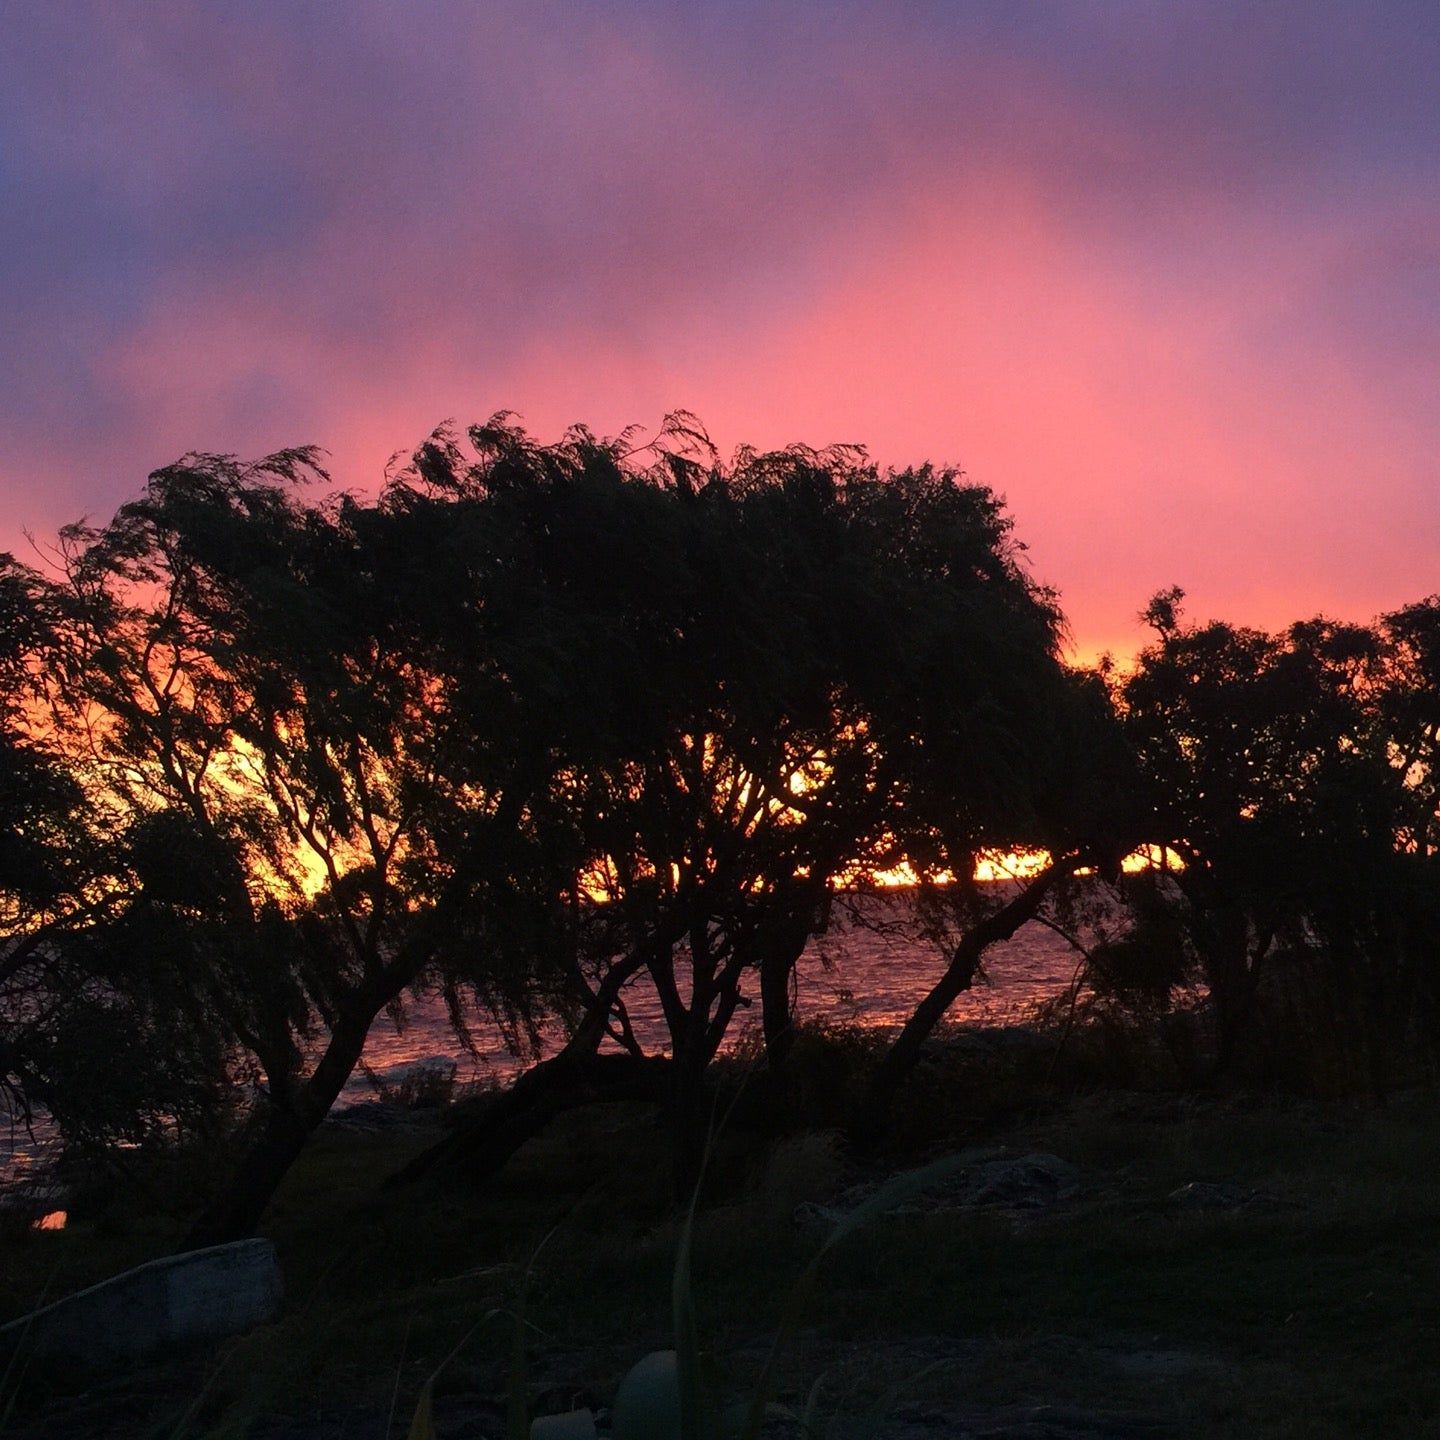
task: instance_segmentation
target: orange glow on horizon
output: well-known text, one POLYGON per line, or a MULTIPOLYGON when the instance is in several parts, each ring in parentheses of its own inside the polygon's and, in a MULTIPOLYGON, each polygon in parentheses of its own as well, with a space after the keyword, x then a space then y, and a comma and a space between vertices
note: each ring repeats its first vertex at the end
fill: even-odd
MULTIPOLYGON (((991 852, 981 856, 976 865, 974 879, 981 883, 1030 880, 1042 873, 1052 858, 1047 851, 1012 852, 991 852)), ((1146 845, 1126 856, 1122 862, 1122 872, 1135 875, 1153 869, 1176 870, 1184 869, 1182 857, 1166 847, 1146 845)), ((865 882, 881 888, 912 888, 922 883, 920 874, 906 861, 896 866, 862 874, 865 882)), ((943 871, 929 877, 929 883, 943 886, 954 882, 954 873, 943 871)), ((1083 868, 1079 874, 1094 873, 1083 868)))

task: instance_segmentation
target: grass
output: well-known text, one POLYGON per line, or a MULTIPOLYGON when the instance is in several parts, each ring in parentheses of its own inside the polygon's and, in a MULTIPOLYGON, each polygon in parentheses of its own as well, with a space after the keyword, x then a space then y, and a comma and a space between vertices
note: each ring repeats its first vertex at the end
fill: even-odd
MULTIPOLYGON (((1171 1419, 1183 1434, 1229 1437, 1440 1436, 1440 1113, 1434 1092, 1414 1092, 1377 1111, 1111 1094, 1076 1100, 987 1135, 986 1143, 1052 1151, 1080 1166, 1086 1181, 1078 1200, 1029 1220, 957 1211, 887 1219, 829 1256, 796 1346, 782 1358, 778 1388, 796 1406, 816 1376, 855 1413, 910 1376, 905 1402, 920 1407, 1055 1405, 1142 1412, 1171 1419), (1195 1179, 1227 1181, 1272 1194, 1281 1204, 1234 1213, 1181 1213, 1165 1197, 1195 1179)), ((621 1107, 574 1115, 487 1186, 384 1193, 376 1182, 425 1140, 425 1135, 323 1136, 287 1184, 269 1219, 290 1292, 284 1320, 237 1343, 195 1426, 240 1436, 253 1416, 351 1407, 384 1416, 399 1374, 399 1414, 406 1416, 425 1377, 478 1319, 513 1305, 520 1272, 541 1237, 555 1228, 531 1286, 532 1380, 543 1409, 604 1402, 629 1363, 670 1343, 670 1284, 678 1231, 663 1134, 644 1111, 621 1107)), ((785 1297, 816 1248, 791 1222, 800 1199, 828 1199, 850 1179, 835 1143, 821 1134, 773 1142, 737 1133, 722 1140, 695 1235, 694 1281, 700 1329, 740 1390, 761 1364, 785 1297)), ((174 1231, 166 1220, 79 1215, 71 1229, 12 1242, 4 1258, 3 1304, 15 1312, 46 1285, 67 1290, 162 1250, 174 1231)), ((444 1435, 446 1395, 503 1398, 513 1329, 502 1319, 481 1325, 438 1385, 439 1434, 444 1435)), ((182 1412, 206 1376, 204 1362, 151 1376, 147 1422, 182 1412)))

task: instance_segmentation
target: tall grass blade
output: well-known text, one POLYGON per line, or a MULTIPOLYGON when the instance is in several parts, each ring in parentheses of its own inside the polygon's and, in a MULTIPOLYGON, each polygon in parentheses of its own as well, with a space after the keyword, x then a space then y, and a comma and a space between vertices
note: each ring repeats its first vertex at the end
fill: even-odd
POLYGON ((243 1347, 243 1340, 238 1340, 228 1346, 218 1362, 212 1366, 202 1387, 182 1412, 169 1432, 170 1440, 181 1440, 188 1433, 218 1384, 222 1374, 243 1347))
POLYGON ((506 1440, 529 1440, 530 1431, 528 1382, 527 1315, 530 1288, 536 1265, 541 1255, 560 1227, 557 1223, 541 1240, 531 1255, 522 1276, 515 1312, 515 1327, 513 1336, 506 1409, 506 1440))
POLYGON ((433 1393, 436 1375, 432 1375, 422 1387, 407 1435, 407 1440, 436 1440, 433 1413, 433 1393))
POLYGON ((390 1440, 393 1431, 394 1419, 404 1369, 404 1365, 414 1318, 413 1313, 407 1321, 401 1347, 391 1399, 384 1432, 385 1440, 390 1440))
POLYGON ((712 1440, 705 1432, 710 1428, 704 1422, 700 1377, 699 1342, 692 1283, 692 1256, 694 1223, 700 1187, 697 1182, 680 1232, 672 1283, 672 1303, 675 1338, 676 1374, 679 1402, 679 1440, 712 1440))
POLYGON ((970 1151, 942 1159, 920 1169, 895 1176, 854 1209, 841 1216, 791 1290, 777 1331, 754 1391, 741 1440, 759 1440, 776 1363, 781 1352, 794 1336, 825 1257, 846 1239, 899 1205, 969 1167, 985 1152, 970 1151))
POLYGON ((58 1263, 51 1271, 34 1303, 11 1352, 4 1372, 0 1379, 0 1396, 5 1397, 4 1409, 0 1413, 0 1434, 7 1428, 32 1359, 34 1347, 29 1344, 36 1315, 46 1304, 61 1268, 58 1263), (14 1376, 13 1389, 10 1383, 14 1376))
POLYGON ((421 1389, 406 1440, 436 1440, 433 1417, 434 1389, 438 1378, 480 1328, 490 1320, 506 1312, 496 1309, 488 1311, 467 1330, 460 1340, 433 1370, 421 1389))
POLYGON ((822 1435, 819 1417, 819 1401, 828 1372, 822 1372, 811 1385, 800 1421, 800 1440, 822 1440, 822 1435))
POLYGON ((735 1093, 718 1122, 713 1108, 697 1177, 679 1236, 672 1285, 672 1303, 679 1410, 679 1440, 718 1440, 721 1423, 708 1404, 701 1378, 701 1357, 692 1281, 693 1241, 698 1204, 719 1133, 723 1131, 741 1100, 755 1068, 755 1063, 745 1069, 735 1093))

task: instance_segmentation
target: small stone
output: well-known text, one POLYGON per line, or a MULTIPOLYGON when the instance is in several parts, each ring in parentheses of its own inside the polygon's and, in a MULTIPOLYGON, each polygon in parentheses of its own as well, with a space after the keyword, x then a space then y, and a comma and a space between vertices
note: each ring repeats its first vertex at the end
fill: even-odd
POLYGON ((1051 1154, 1033 1153, 1011 1159, 991 1161, 980 1167, 975 1176, 972 1203, 976 1205, 996 1205, 1026 1208, 1044 1208, 1075 1195, 1079 1188, 1079 1173, 1074 1166, 1051 1154))
POLYGON ((1258 1205, 1264 1206, 1278 1203, 1275 1198, 1230 1182, 1214 1182, 1192 1181, 1176 1189, 1167 1197, 1170 1203, 1184 1210, 1231 1212, 1242 1210, 1258 1205))

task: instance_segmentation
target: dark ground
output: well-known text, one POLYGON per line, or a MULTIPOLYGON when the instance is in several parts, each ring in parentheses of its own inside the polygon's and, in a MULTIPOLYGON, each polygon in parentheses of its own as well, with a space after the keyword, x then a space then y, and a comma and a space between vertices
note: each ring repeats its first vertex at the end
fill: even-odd
MULTIPOLYGON (((875 1223, 827 1259, 814 1299, 780 1369, 780 1400, 798 1406, 816 1379, 836 1436, 918 1437, 1322 1437, 1440 1435, 1440 1115, 1428 1089, 1371 1109, 1109 1093, 1050 1106, 983 1136, 996 1157, 1059 1156, 1065 1183, 1034 1178, 982 1196, 962 1186, 875 1223)), ((677 1234, 663 1135, 646 1111, 619 1107, 572 1116, 489 1186, 381 1192, 379 1180, 438 1132, 438 1121, 402 1114, 391 1123, 330 1125, 285 1188, 266 1227, 280 1251, 289 1296, 282 1320, 219 1350, 97 1383, 31 1368, 8 1379, 17 1401, 0 1431, 14 1437, 249 1435, 270 1440, 370 1440, 404 1435, 420 1384, 472 1326, 479 1326, 437 1383, 440 1439, 500 1435, 519 1276, 543 1235, 555 1231, 533 1268, 528 1389, 536 1412, 607 1404, 622 1373, 645 1352, 670 1345, 669 1288, 677 1234)), ((833 1136, 818 1132, 772 1142, 736 1132, 719 1144, 697 1239, 695 1289, 721 1382, 740 1395, 762 1359, 786 1295, 825 1229, 825 1207, 851 1205, 871 1178, 847 1165, 833 1136)), ((4 1317, 165 1250, 178 1223, 117 1193, 83 1200, 66 1232, 8 1237, 0 1293, 4 1317)))

